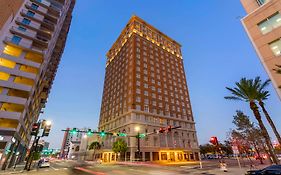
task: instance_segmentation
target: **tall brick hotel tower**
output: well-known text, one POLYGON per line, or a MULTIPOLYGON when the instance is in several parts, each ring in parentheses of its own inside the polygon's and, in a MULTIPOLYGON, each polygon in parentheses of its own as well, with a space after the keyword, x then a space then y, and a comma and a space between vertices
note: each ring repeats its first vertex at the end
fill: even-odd
POLYGON ((14 165, 15 161, 19 162, 23 160, 25 156, 27 148, 31 138, 30 133, 32 123, 36 122, 46 103, 64 48, 68 32, 72 17, 72 11, 76 0, 0 0, 0 169, 5 169, 14 165))
MULTIPOLYGON (((188 92, 181 51, 181 45, 146 22, 137 16, 133 16, 107 54, 106 72, 104 86, 99 125, 99 130, 103 130, 109 132, 125 132, 129 135, 135 135, 138 133, 149 133, 157 131, 162 127, 173 126, 181 126, 181 129, 176 129, 170 132, 152 134, 140 140, 141 159, 144 161, 182 161, 197 160, 199 155, 198 143, 196 133, 194 119, 192 113, 190 100, 188 92)), ((102 151, 102 157, 105 162, 116 161, 116 155, 112 152, 111 147, 113 143, 118 137, 108 136, 103 140, 104 148, 102 151)), ((129 148, 124 157, 127 160, 134 160, 137 156, 137 139, 134 137, 123 137, 126 141, 129 148)))

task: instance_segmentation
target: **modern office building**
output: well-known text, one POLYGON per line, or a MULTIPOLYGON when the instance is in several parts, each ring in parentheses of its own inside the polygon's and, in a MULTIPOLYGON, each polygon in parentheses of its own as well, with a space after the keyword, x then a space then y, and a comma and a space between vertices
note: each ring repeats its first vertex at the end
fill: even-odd
POLYGON ((279 96, 281 99, 281 88, 280 90, 281 82, 281 75, 276 73, 275 68, 276 70, 276 65, 281 65, 281 0, 240 0, 245 9, 248 14, 241 20, 249 37, 259 57, 273 84, 273 85, 279 96))
POLYGON ((32 124, 38 120, 39 115, 44 107, 54 79, 64 48, 68 32, 72 17, 72 11, 76 0, 0 0, 0 139, 0 168, 4 169, 13 165, 16 157, 19 158, 15 161, 20 161, 24 159, 27 148, 31 138, 30 133, 32 124))
MULTIPOLYGON (((103 130, 107 132, 124 132, 128 134, 128 137, 123 137, 126 141, 129 148, 124 157, 127 160, 133 160, 139 158, 145 161, 177 161, 198 160, 198 153, 199 151, 194 119, 192 113, 190 100, 186 81, 180 44, 163 33, 137 16, 133 16, 121 33, 107 54, 106 70, 101 108, 99 124, 99 131, 103 130), (134 136, 138 133, 146 133, 157 132, 159 128, 169 126, 181 126, 181 128, 168 132, 150 135, 140 140, 140 149, 141 155, 138 157, 137 146, 137 140, 134 136)), ((103 162, 112 161, 116 160, 116 155, 111 150, 113 142, 119 137, 107 135, 103 141, 103 162)))

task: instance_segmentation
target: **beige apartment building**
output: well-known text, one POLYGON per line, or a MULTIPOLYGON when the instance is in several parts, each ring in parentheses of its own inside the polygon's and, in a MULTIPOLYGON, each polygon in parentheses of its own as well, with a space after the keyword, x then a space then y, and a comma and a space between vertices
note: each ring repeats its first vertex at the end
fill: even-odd
MULTIPOLYGON (((133 16, 121 33, 107 54, 106 70, 101 108, 99 126, 99 131, 114 132, 123 132, 127 134, 127 137, 119 137, 125 139, 129 148, 123 158, 126 160, 134 160, 138 157, 145 161, 180 161, 199 160, 199 155, 198 142, 197 137, 186 80, 180 44, 137 16, 133 16), (139 133, 143 134, 154 133, 140 139, 140 156, 138 156, 137 147, 137 140, 135 136, 139 133), (180 125, 181 128, 172 130, 171 132, 157 133, 160 128, 165 128, 169 126, 175 127, 180 125)), ((108 135, 103 140, 102 158, 104 162, 115 161, 117 157, 111 150, 112 144, 118 137, 108 135)))
POLYGON ((30 134, 32 124, 37 121, 40 114, 45 106, 64 48, 68 32, 72 17, 72 11, 76 0, 0 0, 0 168, 3 169, 13 166, 15 162, 19 162, 23 160, 25 156, 27 148, 31 138, 30 134))
POLYGON ((248 14, 241 20, 249 37, 259 57, 273 84, 273 85, 279 96, 281 99, 281 75, 276 73, 273 69, 276 69, 276 65, 281 65, 281 0, 240 0, 245 9, 248 14))

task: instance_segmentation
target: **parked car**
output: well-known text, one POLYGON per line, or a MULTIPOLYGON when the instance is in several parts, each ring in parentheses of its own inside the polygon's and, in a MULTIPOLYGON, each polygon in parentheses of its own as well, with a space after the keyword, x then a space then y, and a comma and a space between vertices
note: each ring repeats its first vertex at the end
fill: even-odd
POLYGON ((253 170, 247 171, 246 175, 281 175, 281 165, 272 165, 260 170, 253 170))
POLYGON ((281 159, 281 154, 278 154, 277 157, 280 161, 281 159))
POLYGON ((39 159, 38 166, 39 168, 50 167, 50 163, 48 159, 41 159, 40 161, 39 159))

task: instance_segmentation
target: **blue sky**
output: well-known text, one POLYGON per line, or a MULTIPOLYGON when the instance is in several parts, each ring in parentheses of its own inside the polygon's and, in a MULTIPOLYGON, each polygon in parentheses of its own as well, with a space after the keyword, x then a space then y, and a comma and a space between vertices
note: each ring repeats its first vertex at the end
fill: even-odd
MULTIPOLYGON (((222 97, 229 95, 224 86, 233 86, 235 81, 239 81, 241 77, 253 78, 260 75, 264 80, 268 78, 246 34, 240 21, 241 17, 245 16, 245 12, 239 0, 198 0, 194 1, 188 0, 117 0, 78 0, 73 13, 73 19, 66 46, 49 98, 45 111, 41 118, 53 120, 53 127, 50 135, 46 140, 51 142, 51 147, 60 149, 63 133, 59 130, 69 127, 86 127, 97 128, 100 108, 105 70, 106 54, 130 18, 134 14, 142 18, 172 38, 181 43, 190 96, 200 144, 207 142, 211 136, 216 135, 220 139, 225 139, 227 131, 233 127, 232 120, 236 110, 241 108, 247 115, 253 116, 246 103, 231 101, 227 101, 222 97)), ((280 131, 281 125, 281 103, 272 87, 268 87, 272 95, 265 105, 280 131)))

